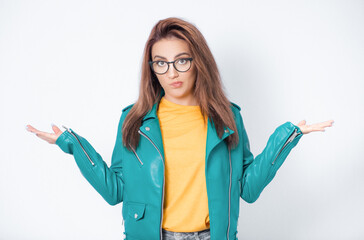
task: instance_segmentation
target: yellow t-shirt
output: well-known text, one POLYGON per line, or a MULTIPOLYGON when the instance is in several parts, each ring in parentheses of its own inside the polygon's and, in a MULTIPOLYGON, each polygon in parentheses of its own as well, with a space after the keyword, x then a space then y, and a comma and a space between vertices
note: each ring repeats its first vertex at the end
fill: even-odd
POLYGON ((199 106, 189 106, 177 104, 169 101, 163 96, 160 102, 157 114, 159 119, 163 141, 165 160, 165 193, 162 228, 169 231, 180 232, 191 232, 204 230, 210 228, 208 205, 205 174, 205 157, 207 130, 207 121, 205 126, 199 106))

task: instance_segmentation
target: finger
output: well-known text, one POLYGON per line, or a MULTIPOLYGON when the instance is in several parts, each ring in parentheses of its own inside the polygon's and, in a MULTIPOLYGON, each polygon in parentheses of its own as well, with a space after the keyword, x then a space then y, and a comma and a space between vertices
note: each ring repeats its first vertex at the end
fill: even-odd
POLYGON ((305 125, 305 129, 306 129, 308 133, 311 132, 319 131, 323 131, 325 129, 319 124, 321 123, 315 123, 317 124, 305 125))
POLYGON ((36 136, 37 136, 42 139, 47 141, 50 142, 54 139, 54 134, 40 131, 39 130, 36 134, 36 136))
POLYGON ((52 123, 52 128, 54 132, 54 133, 59 134, 63 132, 57 127, 57 126, 52 123))
POLYGON ((319 124, 319 125, 321 128, 330 127, 332 126, 333 120, 328 120, 330 121, 326 121, 324 122, 319 124))
POLYGON ((50 133, 44 132, 39 130, 35 128, 30 125, 27 125, 27 130, 33 133, 35 133, 35 135, 39 137, 44 139, 48 139, 51 138, 52 134, 50 133))
POLYGON ((311 130, 316 131, 320 131, 324 132, 327 130, 324 128, 329 126, 325 125, 321 125, 323 126, 318 125, 311 128, 313 129, 311 130))
POLYGON ((26 125, 26 128, 29 132, 36 133, 40 131, 38 130, 32 126, 30 125, 26 125))
POLYGON ((318 123, 318 124, 323 127, 331 126, 334 121, 333 120, 329 120, 324 122, 318 123))
POLYGON ((301 126, 306 125, 306 121, 304 120, 300 121, 297 125, 297 126, 301 126))
POLYGON ((322 131, 325 131, 325 129, 323 128, 330 127, 333 125, 334 121, 335 120, 329 120, 327 121, 323 124, 321 126, 324 130, 322 131))

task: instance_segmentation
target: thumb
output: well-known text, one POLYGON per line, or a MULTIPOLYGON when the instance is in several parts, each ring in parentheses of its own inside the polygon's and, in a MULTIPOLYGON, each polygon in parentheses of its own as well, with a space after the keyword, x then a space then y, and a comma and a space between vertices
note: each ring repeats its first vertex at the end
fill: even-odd
POLYGON ((297 125, 297 126, 301 126, 306 125, 306 120, 304 120, 300 121, 297 125))
POLYGON ((63 132, 55 125, 56 124, 51 123, 52 127, 52 131, 53 130, 55 134, 59 134, 63 132))

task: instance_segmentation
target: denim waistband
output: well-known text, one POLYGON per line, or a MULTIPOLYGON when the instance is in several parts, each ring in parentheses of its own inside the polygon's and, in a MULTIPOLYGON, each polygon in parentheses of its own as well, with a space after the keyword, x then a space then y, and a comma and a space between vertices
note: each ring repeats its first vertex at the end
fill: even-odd
POLYGON ((210 240, 210 229, 200 230, 202 231, 188 232, 174 232, 163 229, 162 230, 162 239, 165 240, 192 240, 190 239, 197 240, 195 239, 202 240, 210 240))
POLYGON ((200 230, 202 231, 188 232, 175 232, 166 230, 162 228, 162 231, 172 233, 172 234, 175 233, 202 233, 210 231, 210 229, 200 230))

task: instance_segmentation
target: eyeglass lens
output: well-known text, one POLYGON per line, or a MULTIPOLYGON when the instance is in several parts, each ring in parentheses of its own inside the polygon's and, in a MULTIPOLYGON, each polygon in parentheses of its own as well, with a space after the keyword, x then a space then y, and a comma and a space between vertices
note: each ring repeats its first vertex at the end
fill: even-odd
MULTIPOLYGON (((188 71, 191 65, 191 61, 188 59, 182 58, 176 60, 173 65, 177 71, 183 72, 188 71)), ((169 65, 167 62, 163 61, 157 61, 153 63, 153 69, 156 73, 161 74, 162 74, 168 71, 169 65)))

